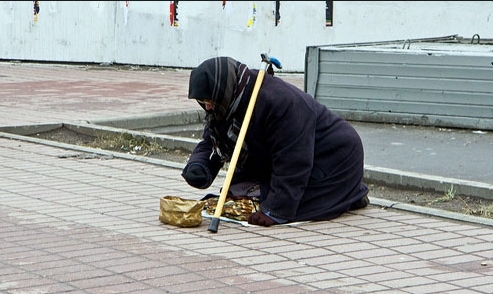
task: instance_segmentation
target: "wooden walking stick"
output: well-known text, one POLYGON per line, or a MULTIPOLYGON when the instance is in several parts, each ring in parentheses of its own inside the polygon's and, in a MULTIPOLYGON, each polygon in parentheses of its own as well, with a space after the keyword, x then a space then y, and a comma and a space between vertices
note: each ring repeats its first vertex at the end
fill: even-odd
POLYGON ((282 68, 280 63, 276 58, 271 58, 265 53, 261 54, 262 62, 262 66, 259 71, 243 122, 242 123, 238 137, 227 172, 214 214, 210 224, 208 230, 214 233, 217 233, 221 215, 226 198, 231 182, 240 152, 242 148, 247 129, 251 118, 258 94, 266 71, 269 65, 273 64, 278 68, 282 68))

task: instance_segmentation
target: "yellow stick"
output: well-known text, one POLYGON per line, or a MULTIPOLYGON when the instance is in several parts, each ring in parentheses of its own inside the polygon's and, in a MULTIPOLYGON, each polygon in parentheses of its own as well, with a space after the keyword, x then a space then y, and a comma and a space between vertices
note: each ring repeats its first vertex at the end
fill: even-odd
POLYGON ((263 70, 259 70, 255 85, 248 106, 238 137, 227 172, 226 176, 216 208, 214 213, 214 217, 211 222, 209 226, 208 230, 215 233, 217 232, 220 218, 226 198, 236 166, 243 144, 244 140, 254 108, 261 85, 265 74, 265 69, 261 69, 263 70))

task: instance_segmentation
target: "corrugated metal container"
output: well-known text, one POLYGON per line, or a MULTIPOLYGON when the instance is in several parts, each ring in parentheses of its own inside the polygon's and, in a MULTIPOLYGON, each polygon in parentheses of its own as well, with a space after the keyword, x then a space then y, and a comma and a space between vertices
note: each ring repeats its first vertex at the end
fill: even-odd
POLYGON ((392 123, 493 130, 493 41, 483 40, 477 35, 468 40, 454 35, 445 37, 421 39, 401 40, 366 43, 307 47, 305 65, 305 91, 337 113, 348 120, 392 123))

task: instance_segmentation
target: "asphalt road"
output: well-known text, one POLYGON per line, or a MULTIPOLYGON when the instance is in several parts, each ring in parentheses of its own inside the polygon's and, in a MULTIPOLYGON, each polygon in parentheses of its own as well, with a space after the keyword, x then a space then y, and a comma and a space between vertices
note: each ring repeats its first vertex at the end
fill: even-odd
POLYGON ((365 148, 365 164, 376 166, 445 177, 493 184, 493 132, 486 131, 417 126, 371 123, 351 122, 362 138, 365 148))

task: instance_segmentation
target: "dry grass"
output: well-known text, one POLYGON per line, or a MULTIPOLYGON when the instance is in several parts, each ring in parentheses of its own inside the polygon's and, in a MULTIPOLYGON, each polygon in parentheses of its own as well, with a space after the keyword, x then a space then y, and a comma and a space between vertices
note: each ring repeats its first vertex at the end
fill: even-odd
POLYGON ((451 187, 442 197, 433 200, 428 204, 432 204, 442 202, 448 202, 458 198, 462 202, 464 206, 464 210, 466 214, 471 215, 478 216, 486 218, 493 218, 493 204, 485 205, 481 204, 478 208, 471 207, 465 199, 461 197, 456 195, 456 191, 452 184, 451 187))
POLYGON ((442 197, 435 199, 429 203, 432 204, 440 202, 446 202, 450 201, 454 199, 456 195, 456 189, 455 191, 452 184, 451 187, 442 197))
POLYGON ((91 143, 89 147, 115 151, 137 155, 147 156, 151 155, 155 153, 164 152, 170 151, 154 141, 149 141, 143 137, 138 137, 128 133, 122 133, 118 134, 105 135, 98 137, 91 143))

